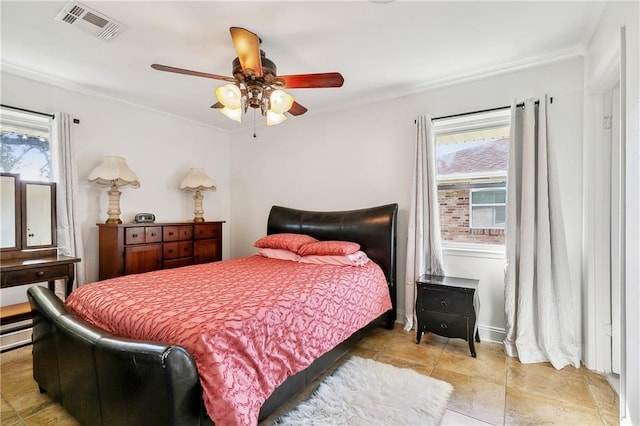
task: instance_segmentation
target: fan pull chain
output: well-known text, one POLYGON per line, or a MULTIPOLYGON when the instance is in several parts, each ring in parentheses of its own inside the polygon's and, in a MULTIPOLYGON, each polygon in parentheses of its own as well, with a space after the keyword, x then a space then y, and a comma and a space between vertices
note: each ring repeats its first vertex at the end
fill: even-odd
POLYGON ((256 109, 253 109, 253 127, 254 131, 253 136, 255 138, 257 138, 256 129, 256 109))

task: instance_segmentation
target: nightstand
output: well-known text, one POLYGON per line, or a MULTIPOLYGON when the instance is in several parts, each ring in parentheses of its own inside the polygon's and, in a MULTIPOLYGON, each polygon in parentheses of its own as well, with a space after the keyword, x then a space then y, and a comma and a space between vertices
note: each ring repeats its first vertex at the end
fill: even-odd
POLYGON ((430 332, 450 338, 462 338, 468 342, 471 356, 476 357, 474 341, 480 342, 476 321, 479 306, 477 292, 478 280, 446 276, 428 275, 423 275, 416 281, 417 291, 416 305, 417 325, 417 341, 419 345, 423 332, 430 332))

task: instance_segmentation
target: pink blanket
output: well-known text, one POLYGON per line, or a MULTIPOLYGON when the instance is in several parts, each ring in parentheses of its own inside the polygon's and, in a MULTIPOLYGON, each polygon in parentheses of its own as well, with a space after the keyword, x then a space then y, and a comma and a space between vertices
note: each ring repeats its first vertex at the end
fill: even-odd
POLYGON ((372 262, 360 267, 304 264, 255 256, 225 261, 127 276, 85 285, 74 291, 66 302, 75 313, 90 323, 119 336, 181 345, 191 354, 196 362, 204 392, 203 398, 209 415, 216 425, 257 424, 259 411, 265 400, 285 379, 310 365, 312 361, 391 308, 387 285, 382 270, 372 262))

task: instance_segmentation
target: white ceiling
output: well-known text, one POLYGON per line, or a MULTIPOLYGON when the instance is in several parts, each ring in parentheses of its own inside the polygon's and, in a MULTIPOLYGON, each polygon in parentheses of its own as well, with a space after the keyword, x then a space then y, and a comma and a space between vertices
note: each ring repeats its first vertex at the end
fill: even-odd
POLYGON ((76 27, 53 20, 67 1, 11 1, 1 0, 2 70, 81 91, 121 99, 222 129, 237 130, 239 126, 251 126, 251 117, 246 117, 241 125, 208 108, 216 101, 214 91, 221 81, 156 71, 149 64, 156 63, 216 74, 231 75, 231 62, 236 54, 228 31, 231 26, 244 27, 258 34, 267 57, 276 63, 279 75, 341 71, 345 81, 343 88, 295 89, 290 91, 297 101, 308 108, 307 116, 402 96, 453 82, 579 55, 583 52, 603 10, 604 2, 588 1, 487 2, 379 1, 266 1, 256 2, 234 1, 102 1, 82 1, 85 5, 125 25, 127 29, 112 40, 104 41, 76 27))

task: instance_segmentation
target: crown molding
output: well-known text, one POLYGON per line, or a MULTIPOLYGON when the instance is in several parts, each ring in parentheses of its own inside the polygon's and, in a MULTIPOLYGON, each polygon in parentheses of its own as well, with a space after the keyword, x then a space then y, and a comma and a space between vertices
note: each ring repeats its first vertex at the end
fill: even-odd
POLYGON ((0 71, 9 74, 37 82, 65 89, 81 94, 124 104, 160 114, 194 124, 207 127, 226 134, 231 134, 229 130, 183 116, 124 99, 102 91, 91 89, 86 86, 67 80, 58 78, 50 75, 3 61, 0 64, 0 71))
POLYGON ((515 72, 523 71, 534 68, 574 59, 584 57, 585 53, 584 48, 580 47, 566 50, 547 55, 541 55, 502 63, 481 68, 476 68, 469 70, 432 78, 422 83, 395 89, 380 95, 361 98, 357 101, 345 104, 340 108, 341 111, 414 95, 434 90, 485 79, 515 72), (393 92, 393 96, 389 96, 389 92, 393 92))

